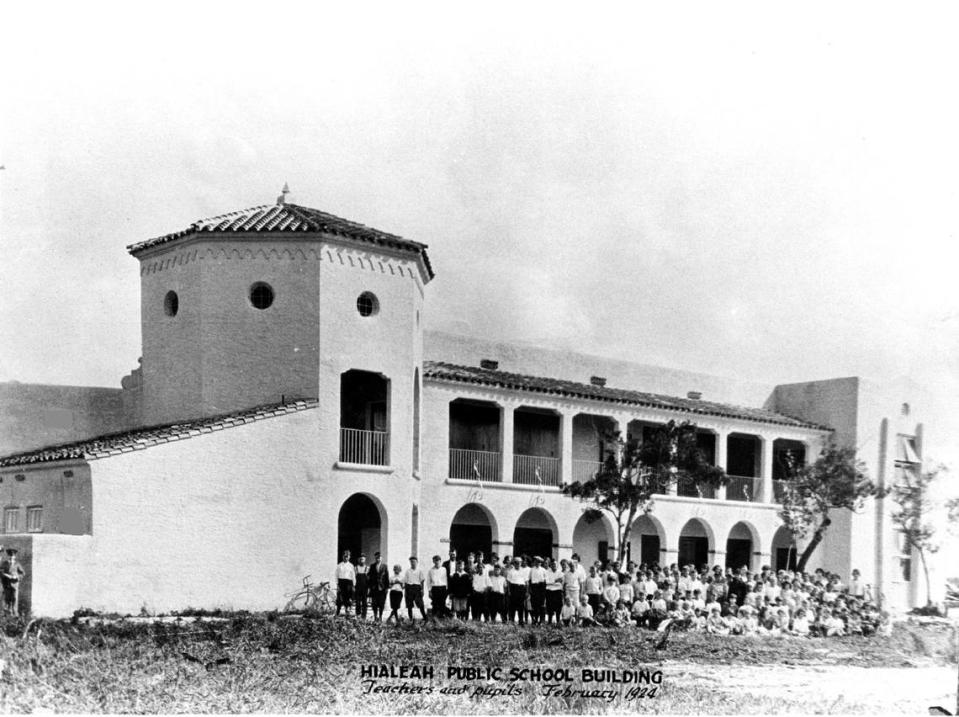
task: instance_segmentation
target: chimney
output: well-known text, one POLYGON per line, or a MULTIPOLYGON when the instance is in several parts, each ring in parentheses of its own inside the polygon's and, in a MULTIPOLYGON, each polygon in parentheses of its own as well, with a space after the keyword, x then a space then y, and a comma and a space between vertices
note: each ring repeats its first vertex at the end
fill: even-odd
POLYGON ((698 391, 690 391, 686 394, 688 399, 697 400, 701 399, 702 393, 698 391))
POLYGON ((493 370, 498 370, 498 361, 494 360, 486 359, 482 359, 480 362, 480 367, 484 369, 493 370))
POLYGON ((602 387, 606 386, 606 378, 597 376, 591 376, 590 381, 591 385, 602 387))
POLYGON ((287 200, 287 196, 290 192, 289 188, 288 183, 284 183, 284 185, 280 195, 276 200, 277 205, 282 205, 286 204, 287 200))

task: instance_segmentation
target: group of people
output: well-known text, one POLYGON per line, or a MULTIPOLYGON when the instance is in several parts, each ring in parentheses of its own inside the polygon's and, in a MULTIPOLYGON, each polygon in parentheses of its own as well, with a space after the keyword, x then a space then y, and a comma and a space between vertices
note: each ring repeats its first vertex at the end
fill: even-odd
POLYGON ((876 604, 869 588, 855 569, 847 585, 839 576, 819 569, 810 574, 764 567, 759 571, 673 565, 667 568, 612 561, 584 566, 577 555, 559 561, 538 556, 505 556, 501 562, 496 554, 471 553, 463 559, 452 549, 447 560, 433 555, 431 566, 424 570, 413 555, 406 570, 397 564, 390 571, 377 552, 369 565, 362 554, 354 566, 347 550, 337 568, 337 613, 352 611, 365 620, 370 605, 374 620, 382 621, 387 595, 391 610, 385 621, 402 622, 401 607, 405 603, 408 620, 413 621, 415 608, 423 620, 451 619, 524 624, 554 623, 566 626, 641 626, 652 630, 677 629, 724 635, 799 635, 808 636, 871 635, 885 628, 889 621, 876 604))

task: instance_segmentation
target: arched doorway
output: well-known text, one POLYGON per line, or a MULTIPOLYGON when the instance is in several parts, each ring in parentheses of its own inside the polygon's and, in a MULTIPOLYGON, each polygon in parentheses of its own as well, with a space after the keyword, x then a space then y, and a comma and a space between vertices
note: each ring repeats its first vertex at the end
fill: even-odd
POLYGON ((737 570, 744 567, 751 568, 753 554, 758 548, 758 539, 755 529, 746 522, 739 522, 733 526, 726 542, 726 552, 725 567, 737 570))
POLYGON ((469 503, 460 508, 453 517, 449 535, 451 548, 455 548, 457 555, 465 557, 468 553, 482 551, 485 556, 489 556, 493 551, 493 543, 495 539, 493 519, 487 510, 482 506, 476 503, 469 503))
POLYGON ((338 525, 337 560, 342 556, 343 551, 347 550, 351 551, 351 560, 355 562, 360 554, 365 554, 370 562, 374 552, 385 553, 385 515, 378 504, 368 495, 358 493, 349 497, 343 504, 339 512, 338 525))
POLYGON ((666 544, 665 533, 661 523, 650 515, 646 514, 641 516, 634 522, 630 532, 630 548, 628 558, 648 567, 662 564, 662 550, 666 544))
POLYGON ((545 510, 538 508, 530 508, 523 513, 517 522, 513 537, 513 556, 525 555, 547 557, 553 557, 553 546, 557 535, 554 522, 551 517, 545 510))
POLYGON ((798 560, 798 550, 794 539, 791 533, 787 527, 783 524, 776 532, 773 537, 771 549, 774 570, 795 570, 798 560))
POLYGON ((698 568, 708 564, 711 532, 706 524, 697 517, 687 522, 680 533, 678 548, 678 562, 680 566, 692 564, 698 568))
POLYGON ((581 564, 588 566, 598 560, 602 562, 616 558, 615 549, 615 535, 606 516, 585 514, 578 519, 573 532, 573 552, 579 555, 581 564))

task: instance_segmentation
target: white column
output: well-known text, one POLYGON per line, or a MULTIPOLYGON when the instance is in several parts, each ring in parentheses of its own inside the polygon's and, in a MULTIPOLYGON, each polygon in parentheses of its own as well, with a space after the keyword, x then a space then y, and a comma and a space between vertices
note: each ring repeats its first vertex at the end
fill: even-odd
POLYGON ((660 553, 660 559, 661 567, 666 566, 667 567, 678 562, 678 547, 661 546, 660 553))
MULTIPOLYGON (((720 431, 716 435, 715 455, 716 461, 716 465, 726 472, 727 470, 727 450, 728 432, 720 431)), ((717 488, 716 495, 717 499, 722 500, 727 500, 726 490, 726 486, 721 486, 717 488)))
POLYGON ((762 469, 761 473, 762 479, 762 502, 768 503, 772 503, 774 498, 772 478, 773 472, 773 438, 764 436, 762 439, 762 469))
POLYGON ((571 412, 565 412, 561 414, 561 483, 568 484, 573 482, 573 460, 572 456, 573 442, 573 420, 574 414, 571 412))
POLYGON ((501 410, 502 416, 501 425, 502 477, 502 483, 513 483, 513 477, 514 433, 514 406, 508 404, 504 404, 501 410))

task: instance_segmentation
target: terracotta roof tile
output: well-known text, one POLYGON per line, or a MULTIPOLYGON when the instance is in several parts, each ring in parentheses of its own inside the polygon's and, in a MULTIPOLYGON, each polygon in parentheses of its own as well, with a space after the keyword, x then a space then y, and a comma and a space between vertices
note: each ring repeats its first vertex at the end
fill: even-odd
POLYGON ((314 209, 293 204, 274 204, 257 206, 196 221, 185 229, 129 245, 126 249, 134 256, 148 249, 173 242, 191 235, 207 233, 248 233, 267 232, 298 233, 313 232, 345 237, 400 250, 410 251, 422 256, 429 278, 435 276, 426 251, 427 245, 413 241, 314 209))
POLYGON ((764 423, 831 431, 829 427, 758 408, 749 408, 694 399, 676 397, 574 382, 565 380, 524 375, 489 369, 457 365, 441 362, 424 362, 424 379, 481 385, 560 396, 678 411, 684 413, 725 417, 764 423))
POLYGON ((0 467, 4 467, 73 459, 92 459, 144 449, 163 443, 196 437, 208 432, 281 415, 279 408, 284 408, 283 413, 307 410, 318 405, 316 400, 305 400, 284 404, 273 404, 222 415, 162 425, 139 428, 129 431, 114 433, 75 442, 46 447, 31 451, 0 457, 0 467))

